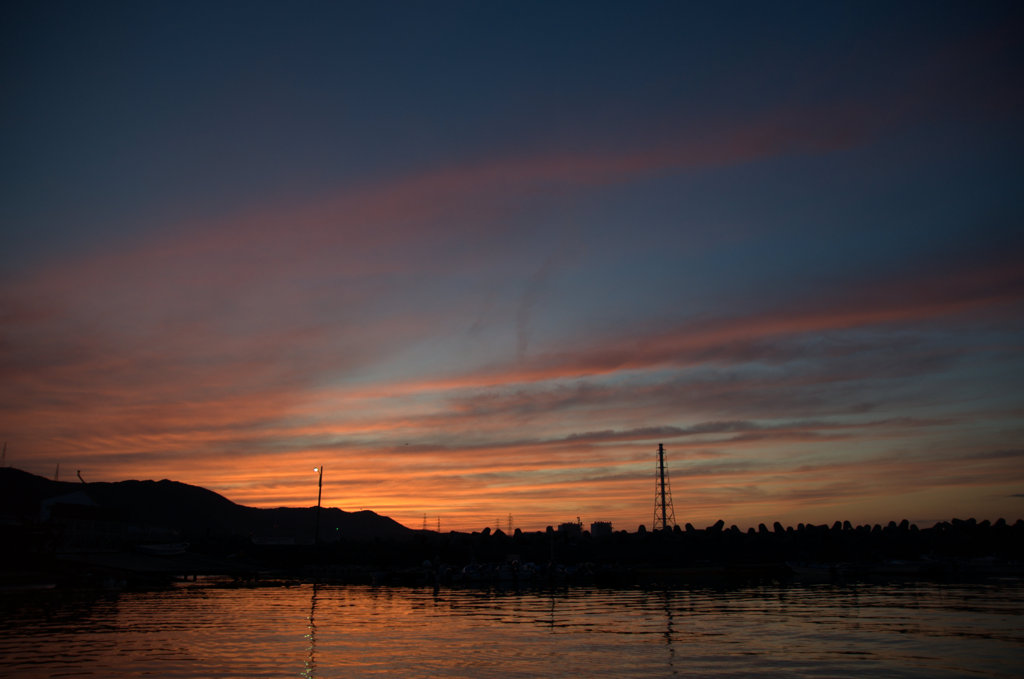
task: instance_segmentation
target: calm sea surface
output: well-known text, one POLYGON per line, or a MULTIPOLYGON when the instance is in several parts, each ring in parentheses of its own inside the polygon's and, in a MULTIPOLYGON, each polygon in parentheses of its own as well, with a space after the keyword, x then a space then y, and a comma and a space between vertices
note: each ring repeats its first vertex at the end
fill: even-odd
POLYGON ((0 594, 0 675, 14 677, 532 677, 545 676, 624 677, 708 676, 763 677, 1024 677, 1024 583, 1009 583, 996 586, 927 584, 763 587, 724 590, 692 589, 657 590, 584 588, 522 592, 311 585, 240 588, 193 585, 162 591, 86 595, 50 592, 0 594))

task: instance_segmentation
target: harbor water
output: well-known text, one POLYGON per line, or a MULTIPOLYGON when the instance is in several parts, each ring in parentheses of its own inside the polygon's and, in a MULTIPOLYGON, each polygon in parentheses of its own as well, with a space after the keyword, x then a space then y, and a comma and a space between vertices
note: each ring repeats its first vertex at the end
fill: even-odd
POLYGON ((628 589, 578 588, 524 591, 343 586, 304 583, 272 586, 229 586, 213 583, 184 584, 169 589, 136 592, 24 591, 0 593, 3 613, 0 637, 0 675, 12 677, 540 677, 563 676, 602 677, 1018 677, 1024 675, 1024 584, 1010 581, 997 584, 947 584, 925 583, 773 586, 725 589, 628 589))

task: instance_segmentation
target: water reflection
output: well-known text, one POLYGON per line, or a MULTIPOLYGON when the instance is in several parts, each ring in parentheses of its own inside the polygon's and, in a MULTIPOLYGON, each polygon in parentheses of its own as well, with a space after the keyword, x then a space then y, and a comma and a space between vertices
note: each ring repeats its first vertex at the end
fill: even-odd
POLYGON ((549 594, 549 601, 550 605, 549 614, 549 626, 553 631, 556 626, 556 616, 555 612, 556 606, 556 600, 555 591, 551 590, 549 594))
POLYGON ((315 657, 316 649, 316 629, 315 614, 319 587, 319 583, 314 583, 312 586, 306 638, 308 641, 308 655, 305 664, 305 668, 302 676, 312 679, 316 676, 316 661, 315 657))
POLYGON ((912 677, 959 676, 1012 677, 1024 666, 1024 584, 997 586, 836 587, 824 586, 713 591, 696 589, 635 590, 578 589, 516 592, 475 590, 336 587, 317 583, 295 587, 215 588, 191 587, 159 592, 122 593, 113 600, 65 601, 55 598, 43 602, 0 596, 0 661, 9 676, 28 677, 68 674, 86 677, 124 677, 145 674, 184 677, 366 677, 377 676, 436 677, 580 675, 595 677, 758 675, 771 677, 880 675, 912 677))
POLYGON ((677 674, 675 666, 675 650, 673 642, 674 628, 674 618, 672 602, 672 594, 671 590, 662 590, 661 596, 665 618, 665 630, 664 634, 665 644, 668 651, 668 666, 671 675, 677 674))

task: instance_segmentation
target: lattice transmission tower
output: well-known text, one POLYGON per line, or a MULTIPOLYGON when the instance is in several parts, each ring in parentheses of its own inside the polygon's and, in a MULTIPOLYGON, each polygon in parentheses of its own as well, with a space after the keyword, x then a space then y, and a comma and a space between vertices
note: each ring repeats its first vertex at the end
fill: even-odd
POLYGON ((656 476, 656 487, 653 529, 660 529, 664 530, 676 526, 676 522, 672 500, 668 471, 665 465, 665 453, 663 444, 659 444, 658 455, 658 464, 656 476))

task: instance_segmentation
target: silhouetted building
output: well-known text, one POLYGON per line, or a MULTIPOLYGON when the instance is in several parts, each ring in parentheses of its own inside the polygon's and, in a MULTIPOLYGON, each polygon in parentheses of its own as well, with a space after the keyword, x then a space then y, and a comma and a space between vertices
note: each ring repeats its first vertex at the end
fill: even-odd
POLYGON ((572 536, 578 536, 582 534, 582 523, 579 518, 574 522, 568 522, 559 524, 557 531, 561 534, 572 536))
POLYGON ((590 526, 590 532, 592 537, 599 537, 610 536, 612 533, 612 522, 596 521, 598 522, 592 522, 590 526))

